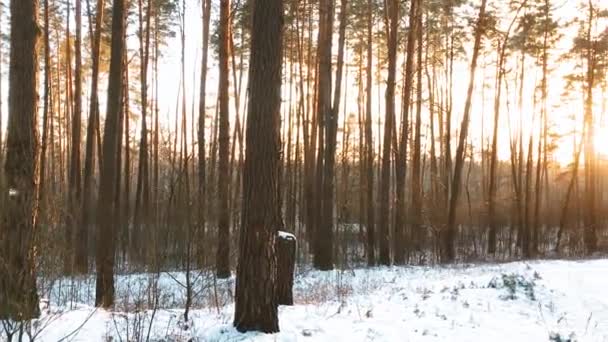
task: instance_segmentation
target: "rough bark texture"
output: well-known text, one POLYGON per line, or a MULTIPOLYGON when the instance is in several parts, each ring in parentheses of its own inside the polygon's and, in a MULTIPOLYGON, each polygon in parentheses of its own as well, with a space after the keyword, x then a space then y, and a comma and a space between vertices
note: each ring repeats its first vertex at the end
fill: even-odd
POLYGON ((230 142, 229 123, 229 97, 228 93, 229 81, 229 69, 228 65, 229 57, 230 4, 230 0, 220 0, 220 7, 219 51, 219 164, 218 187, 218 206, 219 210, 218 227, 218 238, 216 268, 216 273, 219 278, 226 278, 230 276, 230 229, 229 194, 229 146, 230 142))
POLYGON ((279 331, 276 287, 277 279, 276 238, 279 225, 279 203, 277 187, 280 157, 280 122, 283 16, 283 0, 278 0, 254 1, 249 79, 250 83, 250 93, 247 120, 246 149, 243 182, 243 204, 239 256, 239 261, 237 269, 234 326, 241 332, 254 330, 270 333, 279 331))
POLYGON ((327 223, 326 212, 333 207, 333 203, 326 203, 328 199, 334 199, 328 197, 328 187, 333 185, 333 180, 326 179, 332 172, 335 160, 335 147, 333 143, 334 131, 334 123, 338 124, 333 118, 331 103, 331 88, 332 81, 331 56, 333 12, 333 0, 321 0, 319 6, 319 29, 318 52, 317 115, 319 122, 319 149, 318 154, 316 187, 317 185, 317 224, 315 228, 315 241, 314 265, 316 269, 328 270, 333 268, 333 225, 327 223))
MULTIPOLYGON (((325 117, 325 138, 326 146, 324 150, 322 202, 320 228, 322 233, 317 267, 324 270, 333 269, 334 232, 334 205, 335 199, 334 195, 335 181, 334 183, 335 174, 337 135, 340 101, 342 77, 344 62, 345 30, 346 26, 347 0, 341 0, 337 63, 333 104, 330 108, 326 102, 323 107, 319 107, 319 114, 323 109, 325 117)), ((333 6, 328 7, 329 17, 324 18, 327 20, 326 27, 329 31, 325 32, 323 43, 324 52, 328 51, 329 55, 324 55, 331 62, 331 45, 333 13, 333 6)), ((321 74, 326 73, 331 75, 331 63, 325 63, 327 60, 323 59, 324 63, 322 63, 319 70, 321 74)), ((324 83, 323 92, 331 92, 331 76, 323 77, 324 83)), ((326 97, 324 100, 330 101, 326 97)))
POLYGON ((97 224, 97 239, 96 262, 97 275, 96 282, 96 296, 95 305, 108 308, 114 305, 114 280, 115 228, 115 211, 116 185, 118 176, 116 165, 120 147, 118 143, 121 131, 120 127, 122 120, 120 121, 124 80, 123 75, 123 54, 125 46, 126 18, 126 0, 115 0, 113 8, 111 55, 107 107, 103 144, 103 165, 101 169, 97 224))
POLYGON ((35 231, 37 208, 36 194, 37 166, 36 160, 38 143, 37 130, 37 98, 38 44, 40 32, 37 21, 38 0, 12 0, 10 4, 11 20, 11 41, 9 83, 9 110, 6 158, 4 168, 8 190, 3 192, 0 227, 0 319, 26 320, 39 316, 38 298, 36 286, 35 261, 35 231))

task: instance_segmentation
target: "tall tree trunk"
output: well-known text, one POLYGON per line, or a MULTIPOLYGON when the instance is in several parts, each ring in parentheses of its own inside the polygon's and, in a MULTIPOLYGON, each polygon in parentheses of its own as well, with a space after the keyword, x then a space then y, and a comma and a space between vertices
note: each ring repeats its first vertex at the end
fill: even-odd
MULTIPOLYGON (((304 168, 305 178, 304 191, 305 221, 306 231, 309 244, 314 253, 316 250, 316 231, 314 222, 315 208, 315 201, 314 197, 315 191, 314 187, 315 183, 315 176, 314 172, 315 168, 316 132, 317 125, 315 115, 315 111, 311 110, 311 99, 315 96, 311 90, 312 69, 312 29, 310 25, 311 18, 309 17, 308 25, 307 50, 307 58, 304 63, 304 53, 302 47, 300 52, 301 60, 300 65, 306 64, 307 69, 306 78, 306 85, 304 88, 303 71, 300 76, 301 82, 300 86, 302 93, 306 92, 307 96, 304 100, 306 105, 303 127, 304 159, 304 168)), ((309 8, 312 6, 306 0, 304 8, 309 8)))
POLYGON ((534 142, 533 131, 531 131, 528 140, 528 146, 525 173, 525 179, 523 183, 524 189, 523 188, 524 204, 524 227, 522 237, 522 254, 524 258, 528 258, 532 257, 530 245, 531 238, 530 211, 530 206, 532 196, 530 192, 532 184, 533 151, 534 142))
POLYGON ((456 153, 455 160, 454 174, 451 184, 451 192, 449 202, 447 225, 442 237, 442 250, 441 261, 445 263, 453 262, 456 256, 456 252, 454 243, 456 232, 456 215, 457 205, 461 184, 461 178, 464 162, 464 149, 468 132, 472 102, 473 91, 475 86, 475 79, 478 59, 481 46, 482 37, 484 32, 483 24, 486 16, 486 8, 487 0, 482 0, 475 29, 475 38, 472 59, 470 68, 469 83, 460 131, 459 141, 456 153))
POLYGON ((159 30, 159 16, 155 16, 154 35, 154 104, 154 124, 153 147, 153 174, 154 208, 155 224, 159 225, 159 200, 160 196, 159 181, 160 170, 159 169, 159 145, 160 141, 159 110, 159 76, 158 78, 159 72, 158 64, 160 48, 159 47, 160 43, 159 30))
POLYGON ((198 229, 203 239, 205 234, 206 214, 206 198, 207 194, 206 179, 206 138, 205 134, 206 126, 206 94, 208 63, 209 38, 211 6, 211 0, 206 0, 201 2, 203 7, 202 11, 203 15, 203 34, 201 68, 201 78, 199 100, 198 145, 198 215, 198 229))
MULTIPOLYGON (((557 234, 556 244, 554 250, 555 252, 559 252, 561 245, 562 238, 565 230, 565 227, 568 216, 568 212, 572 194, 575 190, 576 185, 578 182, 578 176, 580 161, 580 156, 584 146, 584 142, 582 140, 579 144, 578 149, 576 149, 576 139, 575 141, 574 147, 575 149, 574 157, 571 174, 572 173, 566 192, 563 204, 562 204, 560 216, 559 226, 557 234)), ((585 133, 585 129, 583 129, 582 137, 585 133)))
MULTIPOLYGON (((323 177, 323 182, 322 219, 320 227, 322 231, 322 242, 320 248, 321 257, 319 259, 318 268, 325 270, 333 269, 334 231, 334 192, 337 136, 338 120, 340 105, 342 78, 344 63, 345 34, 348 6, 348 0, 341 0, 337 63, 333 103, 329 109, 325 111, 326 119, 325 136, 326 146, 324 150, 323 177)), ((334 13, 333 0, 330 1, 331 9, 329 9, 330 17, 325 19, 327 20, 327 31, 324 37, 324 46, 329 52, 329 62, 327 66, 325 63, 320 64, 320 73, 326 72, 331 73, 331 48, 333 13, 334 13)), ((331 91, 331 76, 324 80, 331 91)))
POLYGON ((115 239, 120 241, 116 255, 120 255, 125 261, 127 250, 127 243, 129 234, 128 219, 128 209, 130 186, 130 153, 129 148, 130 144, 129 129, 129 76, 127 52, 125 48, 123 55, 123 88, 121 96, 121 108, 119 116, 118 130, 116 134, 118 138, 117 144, 118 148, 115 167, 117 171, 117 176, 115 184, 114 211, 114 215, 116 218, 115 226, 118 228, 115 234, 115 239), (124 192, 122 185, 124 181, 124 192), (124 155, 124 163, 123 160, 123 153, 124 155))
MULTIPOLYGON (((446 48, 445 51, 445 78, 446 82, 445 97, 446 106, 445 119, 445 125, 444 134, 440 134, 442 137, 443 154, 442 159, 443 163, 442 172, 442 180, 444 188, 444 194, 443 198, 446 209, 449 205, 451 191, 452 161, 452 123, 453 101, 453 83, 455 52, 454 35, 454 20, 452 2, 445 2, 445 6, 444 25, 446 30, 445 41, 446 48)), ((443 129, 443 121, 439 126, 443 129)))
POLYGON ((496 75, 494 107, 494 123, 492 139, 492 144, 490 162, 489 189, 488 202, 488 218, 489 222, 488 241, 488 254, 494 255, 496 251, 496 240, 497 228, 495 210, 497 186, 496 171, 498 162, 497 157, 497 151, 499 119, 501 105, 502 83, 504 75, 504 66, 507 41, 505 40, 500 45, 498 62, 496 75))
MULTIPOLYGON (((399 13, 399 2, 396 0, 392 0, 387 2, 386 12, 390 18, 388 33, 388 74, 386 90, 386 110, 384 130, 384 138, 382 152, 382 159, 379 200, 380 204, 379 221, 379 232, 380 236, 379 247, 379 263, 382 265, 390 265, 389 229, 390 225, 389 212, 391 168, 391 148, 395 123, 395 87, 398 35, 399 13)), ((394 237, 396 241, 399 238, 394 237)))
POLYGON ((95 305, 110 309, 114 303, 114 283, 115 223, 114 206, 117 178, 116 161, 120 148, 118 144, 119 137, 123 87, 123 55, 125 47, 126 19, 127 15, 126 0, 114 0, 113 7, 111 54, 107 105, 103 144, 103 165, 100 177, 99 197, 97 213, 97 233, 96 266, 97 272, 95 305))
POLYGON ((545 114, 543 110, 541 111, 539 126, 539 136, 537 144, 537 157, 535 173, 536 172, 534 190, 534 197, 535 195, 534 203, 531 238, 530 243, 530 256, 535 257, 538 253, 540 226, 539 218, 540 212, 541 197, 542 191, 541 187, 542 181, 542 154, 543 138, 542 140, 543 132, 543 118, 545 114))
POLYGON ((137 257, 141 257, 141 239, 144 237, 142 229, 149 229, 150 190, 149 179, 149 167, 148 134, 147 122, 148 110, 148 78, 150 47, 150 25, 152 13, 152 3, 148 2, 145 15, 143 11, 143 0, 138 1, 140 48, 139 46, 140 58, 140 83, 142 114, 138 166, 138 174, 136 188, 136 201, 133 226, 135 247, 133 251, 137 257))
POLYGON ((551 23, 550 0, 545 0, 542 8, 544 17, 543 24, 543 38, 541 58, 542 62, 541 99, 541 118, 539 144, 538 148, 537 173, 536 194, 534 220, 535 228, 535 233, 532 246, 534 251, 539 251, 540 221, 540 216, 542 197, 542 190, 545 190, 545 206, 549 205, 547 196, 548 190, 548 150, 547 146, 548 134, 548 114, 547 110, 548 102, 548 80, 549 72, 548 68, 550 23, 551 23), (544 177, 545 187, 542 189, 543 176, 544 177))
POLYGON ((217 248, 216 271, 218 277, 222 278, 226 278, 230 276, 230 224, 229 199, 229 149, 230 143, 229 120, 229 69, 228 65, 229 59, 229 40, 231 23, 230 16, 230 0, 220 0, 220 6, 219 41, 219 166, 218 189, 218 243, 217 248))
MULTIPOLYGON (((65 72, 65 82, 64 86, 65 102, 63 103, 64 109, 64 120, 59 120, 59 124, 63 126, 63 135, 60 130, 59 138, 62 142, 60 164, 62 186, 61 190, 63 190, 64 180, 64 176, 67 176, 67 189, 66 205, 71 205, 70 200, 72 190, 71 186, 71 148, 72 126, 71 124, 74 111, 73 94, 73 84, 72 53, 71 8, 72 10, 71 1, 66 1, 65 32, 64 60, 65 72)), ((63 271, 66 275, 71 273, 71 267, 72 259, 71 246, 73 223, 69 216, 66 212, 61 218, 64 230, 64 241, 65 247, 62 251, 63 259, 63 271)))
POLYGON ((9 76, 9 115, 6 157, 4 168, 7 186, 9 190, 4 192, 2 199, 4 208, 0 223, 0 259, 5 260, 0 267, 0 319, 10 319, 18 321, 31 319, 40 315, 36 283, 35 256, 35 232, 37 213, 37 198, 36 189, 38 136, 37 131, 37 100, 38 46, 40 31, 38 24, 38 10, 39 4, 37 0, 12 0, 10 4, 11 22, 10 38, 11 42, 9 76))
POLYGON ((492 139, 492 145, 490 161, 490 171, 488 205, 489 231, 488 232, 488 254, 495 254, 496 250, 496 243, 497 225, 495 216, 495 212, 497 185, 497 166, 498 162, 497 157, 498 149, 497 145, 498 141, 498 132, 502 94, 502 86, 505 73, 504 66, 506 59, 506 53, 511 31, 518 18, 519 14, 526 4, 527 0, 522 2, 511 22, 503 38, 499 43, 497 72, 496 75, 494 107, 494 123, 492 139))
MULTIPOLYGON (((438 202, 440 197, 439 192, 440 182, 438 165, 436 153, 435 117, 437 111, 436 107, 437 105, 435 96, 438 92, 437 87, 437 75, 435 61, 432 61, 429 56, 430 44, 427 44, 425 50, 425 74, 427 81, 429 108, 430 143, 430 207, 430 223, 433 225, 437 224, 436 215, 437 217, 439 207, 438 202), (429 65, 430 62, 433 72, 433 76, 431 76, 429 65)), ((426 17, 428 21, 429 15, 429 11, 427 7, 426 17)), ((427 37, 430 33, 430 28, 427 26, 427 37)))
POLYGON ((333 202, 325 203, 328 199, 333 200, 333 196, 328 196, 328 192, 333 190, 333 179, 324 179, 328 177, 333 177, 333 170, 335 158, 334 130, 334 123, 337 127, 337 122, 334 118, 331 101, 332 78, 331 73, 331 56, 333 25, 334 0, 321 0, 319 6, 318 58, 317 107, 317 117, 319 121, 319 145, 316 182, 318 191, 317 200, 317 223, 315 227, 316 247, 314 255, 314 265, 316 269, 328 270, 333 268, 333 223, 333 202), (332 207, 329 225, 327 221, 328 212, 332 207), (327 190, 331 183, 332 190, 327 190))
MULTIPOLYGON (((91 37, 93 41, 92 54, 92 66, 91 91, 90 95, 85 152, 84 175, 82 209, 82 217, 79 228, 76 233, 75 250, 75 269, 77 273, 84 274, 88 272, 88 261, 89 255, 88 250, 89 230, 93 213, 93 179, 95 159, 96 132, 100 129, 97 124, 99 120, 98 87, 100 55, 101 33, 104 12, 105 0, 97 0, 94 37, 91 37)), ((89 0, 87 0, 88 9, 90 14, 89 0)))
POLYGON ((366 86, 365 95, 366 102, 365 117, 365 147, 366 183, 367 221, 367 234, 366 247, 367 261, 369 266, 375 265, 376 261, 375 253, 376 245, 375 218, 375 213, 376 207, 374 199, 374 150, 372 126, 373 125, 372 110, 372 88, 373 82, 372 78, 373 68, 373 52, 372 48, 373 40, 372 32, 373 24, 373 4, 372 0, 368 0, 367 5, 367 44, 366 48, 367 56, 366 86))
MULTIPOLYGON (((40 155, 40 159, 38 195, 39 204, 42 206, 41 211, 44 210, 44 200, 46 185, 46 175, 47 151, 49 140, 48 134, 49 132, 49 116, 53 116, 52 92, 51 68, 50 47, 50 24, 49 15, 50 9, 48 0, 44 0, 44 70, 44 92, 42 138, 40 155)), ((0 137, 2 130, 0 126, 0 137)), ((2 157, 0 154, 0 161, 2 161, 2 157)), ((0 151, 2 149, 0 141, 0 151)))
MULTIPOLYGON (((3 117, 4 113, 3 108, 3 87, 0 81, 0 166, 3 162, 3 158, 4 148, 3 143, 4 141, 3 136, 3 117)), ((48 23, 48 15, 45 15, 45 33, 45 37, 48 36, 48 26, 46 23, 48 23)), ((3 23, 2 18, 3 12, 3 8, 0 8, 0 32, 3 28, 3 23)), ((46 69, 45 70, 45 87, 49 86, 48 85, 48 74, 46 69)), ((3 62, 0 57, 0 76, 3 71, 3 62)), ((45 3, 45 13, 48 13, 48 3, 45 3)), ((2 56, 3 52, 2 46, 0 43, 0 56, 2 56)), ((45 44, 45 49, 48 49, 48 45, 45 44)), ((45 63, 45 68, 46 68, 46 62, 45 63)), ((48 102, 46 102, 48 106, 48 102)))
POLYGON ((281 73, 283 24, 283 0, 278 0, 254 1, 250 67, 250 91, 247 121, 245 168, 243 182, 243 205, 238 268, 237 271, 234 326, 241 332, 254 330, 270 333, 279 332, 276 288, 277 290, 277 261, 276 250, 277 228, 280 224, 279 200, 277 188, 279 180, 280 140, 281 73))
POLYGON ((76 0, 75 13, 76 32, 75 45, 75 62, 74 85, 74 109, 72 119, 71 153, 68 186, 68 204, 69 212, 66 223, 67 227, 66 246, 65 244, 69 259, 66 260, 65 270, 72 273, 75 261, 73 251, 74 247, 74 231, 78 229, 80 216, 79 212, 82 192, 81 163, 81 137, 82 103, 82 11, 81 0, 76 0))
MULTIPOLYGON (((422 133, 421 110, 422 70, 422 26, 421 3, 419 0, 414 0, 410 12, 410 29, 408 34, 405 84, 404 105, 404 117, 408 116, 412 95, 414 80, 414 71, 415 57, 414 52, 417 46, 418 63, 416 72, 417 74, 417 106, 413 137, 414 141, 412 161, 410 220, 412 222, 411 229, 411 236, 414 248, 417 250, 421 249, 422 232, 420 232, 422 223, 422 192, 421 139, 422 133)), ((404 203, 396 209, 403 210, 404 203)), ((399 259, 395 258, 403 263, 403 255, 399 259)), ((402 160, 400 165, 405 165, 405 160, 402 160)))
POLYGON ((543 120, 542 124, 543 128, 542 132, 543 148, 543 152, 542 171, 544 178, 545 185, 544 190, 544 200, 545 216, 548 211, 550 203, 549 202, 549 184, 548 161, 549 148, 548 147, 548 102, 548 80, 549 72, 548 68, 549 50, 549 44, 550 26, 552 18, 551 15, 551 4, 549 0, 545 0, 543 4, 543 12, 544 16, 543 33, 542 62, 542 71, 543 75, 541 87, 542 95, 542 104, 543 120))
POLYGON ((585 95, 585 119, 586 133, 584 137, 585 141, 585 216, 584 241, 585 247, 588 253, 594 253, 597 248, 597 215, 596 210, 597 184, 594 140, 595 136, 594 130, 593 93, 596 81, 595 77, 596 59, 594 55, 595 43, 592 43, 592 28, 595 21, 594 16, 595 10, 592 0, 588 0, 588 12, 589 10, 588 25, 586 35, 587 45, 586 58, 585 95))

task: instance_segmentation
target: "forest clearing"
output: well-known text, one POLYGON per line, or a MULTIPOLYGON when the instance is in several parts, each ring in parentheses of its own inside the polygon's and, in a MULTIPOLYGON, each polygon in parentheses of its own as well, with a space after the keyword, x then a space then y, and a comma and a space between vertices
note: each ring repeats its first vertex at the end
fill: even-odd
POLYGON ((608 341, 608 301, 604 294, 608 281, 605 271, 608 266, 606 259, 585 261, 536 261, 491 265, 465 265, 441 267, 387 267, 330 271, 298 270, 294 287, 294 306, 281 306, 279 310, 280 333, 275 335, 255 333, 241 334, 232 327, 234 278, 218 282, 215 290, 206 276, 201 276, 194 286, 199 294, 187 328, 183 319, 184 289, 178 284, 184 280, 184 274, 142 274, 117 277, 117 295, 122 302, 114 312, 94 309, 94 279, 64 280, 55 284, 48 294, 50 306, 41 316, 37 340, 42 341, 187 341, 396 341, 608 341), (149 294, 148 282, 157 283, 157 296, 161 297, 155 312, 145 304, 149 294), (76 296, 78 302, 65 302, 76 296))

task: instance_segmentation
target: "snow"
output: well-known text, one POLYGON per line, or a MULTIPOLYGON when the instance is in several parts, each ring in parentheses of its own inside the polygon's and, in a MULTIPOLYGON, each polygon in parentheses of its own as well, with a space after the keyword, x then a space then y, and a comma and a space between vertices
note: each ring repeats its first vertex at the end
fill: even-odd
MULTIPOLYGON (((151 320, 150 341, 185 341, 191 338, 196 341, 494 341, 561 341, 571 338, 577 341, 608 341, 608 260, 585 261, 540 261, 490 265, 466 265, 439 267, 387 267, 325 272, 299 269, 294 288, 295 306, 279 308, 280 333, 272 335, 256 333, 239 334, 231 325, 233 315, 232 290, 235 280, 217 281, 221 301, 213 305, 211 300, 199 300, 187 323, 183 322, 183 310, 169 308, 173 304, 179 307, 182 290, 178 282, 184 281, 183 274, 162 275, 158 280, 159 290, 164 296, 158 311, 109 312, 93 308, 90 298, 72 306, 55 304, 52 298, 41 319, 33 325, 37 327, 39 341, 104 341, 111 337, 115 340, 137 340, 136 333, 146 337, 151 320)), ((153 278, 149 275, 118 276, 118 299, 125 293, 127 284, 153 278)), ((199 277, 199 298, 214 292, 208 277, 199 277)), ((134 286, 129 289, 137 297, 142 289, 134 286)), ((119 304, 118 310, 128 306, 119 304)), ((88 284, 91 280, 79 280, 88 284)))
POLYGON ((296 238, 294 234, 287 232, 283 231, 279 231, 278 234, 279 238, 286 240, 296 240, 296 238))

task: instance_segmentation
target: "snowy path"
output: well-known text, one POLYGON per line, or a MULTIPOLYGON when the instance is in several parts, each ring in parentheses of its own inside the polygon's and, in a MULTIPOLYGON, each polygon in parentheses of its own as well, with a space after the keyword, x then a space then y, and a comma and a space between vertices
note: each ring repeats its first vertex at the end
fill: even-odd
MULTIPOLYGON (((279 308, 281 333, 273 335, 254 334, 239 334, 230 326, 233 308, 231 303, 217 311, 213 308, 192 311, 192 322, 187 332, 179 321, 182 310, 161 310, 156 315, 151 333, 151 341, 185 341, 192 336, 197 341, 485 341, 566 341, 571 335, 575 341, 608 341, 608 260, 588 261, 545 261, 496 265, 442 267, 401 267, 368 269, 340 272, 308 272, 299 276, 296 281, 295 294, 296 306, 279 308)), ((46 326, 37 339, 41 341, 58 341, 81 326, 79 330, 64 341, 103 341, 112 336, 116 342, 141 331, 147 336, 147 322, 150 313, 132 314, 113 314, 82 305, 78 309, 47 317, 41 325, 46 326), (138 319, 144 323, 144 329, 136 329, 138 319)))

